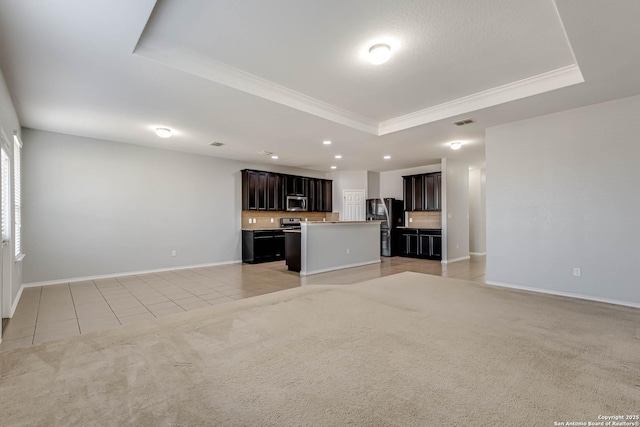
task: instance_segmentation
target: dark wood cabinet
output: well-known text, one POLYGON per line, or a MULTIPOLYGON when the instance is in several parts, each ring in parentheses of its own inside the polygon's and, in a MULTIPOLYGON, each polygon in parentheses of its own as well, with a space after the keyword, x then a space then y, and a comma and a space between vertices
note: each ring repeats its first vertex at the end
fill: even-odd
POLYGON ((441 260, 442 258, 442 236, 440 235, 434 235, 430 236, 431 240, 430 245, 431 243, 431 250, 430 255, 436 259, 441 260))
POLYGON ((243 244, 242 248, 243 262, 254 263, 266 262, 280 260, 284 259, 285 253, 285 240, 284 231, 280 230, 243 230, 242 234, 243 238, 243 244))
POLYGON ((424 176, 413 176, 411 178, 413 182, 413 187, 414 193, 413 197, 414 209, 412 210, 424 210, 425 200, 426 200, 425 193, 424 176))
POLYGON ((288 270, 292 271, 299 272, 301 268, 301 232, 285 232, 285 245, 286 263, 288 270))
POLYGON ((413 257, 437 260, 441 260, 441 251, 442 245, 441 230, 437 229, 401 229, 400 234, 400 252, 401 256, 413 257))
POLYGON ((266 199, 267 197, 266 209, 269 210, 275 210, 273 211, 281 210, 284 205, 282 204, 280 178, 278 174, 267 174, 266 199))
POLYGON ((441 173, 435 173, 433 174, 428 174, 424 176, 425 186, 425 194, 426 198, 425 202, 425 210, 431 211, 434 210, 441 210, 441 173))
POLYGON ((326 212, 332 212, 332 180, 322 180, 322 207, 321 211, 326 212))
POLYGON ((299 176, 287 175, 286 196, 305 196, 307 191, 305 187, 307 184, 307 178, 299 176))
POLYGON ((267 188, 268 174, 263 172, 258 173, 257 203, 257 210, 267 210, 267 188))
POLYGON ((403 184, 404 206, 404 211, 414 211, 414 198, 413 179, 410 177, 403 177, 403 184))
POLYGON ((406 256, 417 256, 419 253, 419 243, 418 236, 417 232, 403 232, 401 241, 403 245, 402 248, 402 254, 406 256))
POLYGON ((249 210, 286 211, 286 196, 300 196, 307 197, 308 210, 318 212, 332 212, 332 180, 305 177, 252 170, 242 170, 242 210, 249 210))
POLYGON ((258 189, 259 177, 257 172, 245 170, 242 173, 243 196, 242 201, 243 210, 258 210, 258 189))
POLYGON ((441 210, 441 172, 408 176, 403 176, 403 188, 405 205, 404 207, 406 211, 434 211, 441 210))

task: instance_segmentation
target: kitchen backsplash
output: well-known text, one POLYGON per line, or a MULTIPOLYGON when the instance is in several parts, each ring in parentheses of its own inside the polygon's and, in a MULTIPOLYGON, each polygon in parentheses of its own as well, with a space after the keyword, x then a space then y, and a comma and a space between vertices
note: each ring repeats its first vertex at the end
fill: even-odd
POLYGON ((301 218, 303 222, 305 218, 309 221, 321 221, 324 219, 327 221, 339 221, 339 212, 294 212, 272 211, 266 211, 246 210, 242 212, 242 229, 261 229, 280 228, 280 218, 301 218), (249 221, 251 219, 251 224, 249 221))
POLYGON ((442 229, 442 222, 441 211, 435 211, 431 212, 425 211, 413 211, 411 212, 407 212, 407 221, 405 225, 410 228, 417 228, 442 229))

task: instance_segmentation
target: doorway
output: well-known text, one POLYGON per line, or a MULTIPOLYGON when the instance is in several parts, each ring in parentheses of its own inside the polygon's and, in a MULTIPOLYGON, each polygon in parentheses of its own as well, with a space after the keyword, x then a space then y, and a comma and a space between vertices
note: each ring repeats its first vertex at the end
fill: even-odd
POLYGON ((365 221, 365 190, 343 190, 343 207, 342 211, 343 215, 342 221, 365 221))

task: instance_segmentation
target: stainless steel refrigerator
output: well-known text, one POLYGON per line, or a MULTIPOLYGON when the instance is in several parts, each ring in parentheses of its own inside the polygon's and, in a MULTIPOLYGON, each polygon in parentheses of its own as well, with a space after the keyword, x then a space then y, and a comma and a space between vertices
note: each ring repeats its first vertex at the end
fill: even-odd
POLYGON ((396 227, 404 225, 404 218, 403 201, 392 198, 386 198, 384 199, 367 199, 366 203, 367 209, 367 220, 381 220, 381 256, 395 256, 397 253, 394 236, 397 232, 396 227))

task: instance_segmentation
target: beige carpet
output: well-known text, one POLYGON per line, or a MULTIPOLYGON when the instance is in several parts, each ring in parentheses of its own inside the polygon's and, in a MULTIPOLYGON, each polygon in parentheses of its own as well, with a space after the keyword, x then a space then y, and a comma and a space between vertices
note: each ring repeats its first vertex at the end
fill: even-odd
POLYGON ((344 426, 553 426, 555 421, 596 421, 598 415, 631 414, 640 412, 640 310, 501 289, 416 273, 404 273, 351 286, 309 286, 229 303, 129 327, 91 334, 0 354, 0 426, 127 426, 344 426))

